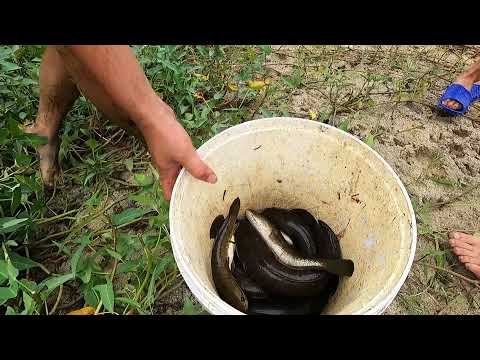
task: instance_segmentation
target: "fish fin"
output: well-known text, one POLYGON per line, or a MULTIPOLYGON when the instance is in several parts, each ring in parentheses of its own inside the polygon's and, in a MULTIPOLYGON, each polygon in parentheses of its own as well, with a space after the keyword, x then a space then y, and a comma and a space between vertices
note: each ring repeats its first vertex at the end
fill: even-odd
POLYGON ((334 259, 336 260, 331 259, 325 260, 326 265, 326 269, 325 270, 333 274, 335 274, 341 276, 346 276, 350 277, 353 275, 354 269, 354 264, 352 260, 346 259, 334 259))

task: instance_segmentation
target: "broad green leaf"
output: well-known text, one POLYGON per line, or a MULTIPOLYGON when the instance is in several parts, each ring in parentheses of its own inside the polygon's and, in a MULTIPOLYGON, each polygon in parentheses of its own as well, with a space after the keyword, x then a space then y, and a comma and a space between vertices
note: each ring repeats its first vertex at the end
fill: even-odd
POLYGON ((105 307, 109 312, 113 312, 114 310, 114 301, 115 301, 112 282, 108 280, 106 284, 98 285, 93 288, 97 290, 103 303, 105 307))
POLYGON ((6 311, 5 314, 6 315, 17 315, 17 314, 13 308, 9 306, 8 306, 6 311))
POLYGON ((11 219, 2 223, 1 220, 3 220, 4 219, 0 219, 1 229, 6 229, 16 226, 14 225, 18 225, 28 220, 29 220, 29 218, 25 218, 19 219, 15 218, 11 218, 11 219))
POLYGON ((31 162, 31 157, 27 155, 22 153, 18 153, 15 157, 15 160, 18 166, 28 166, 31 162))
POLYGON ((202 310, 197 308, 188 297, 187 297, 184 302, 184 305, 182 310, 182 314, 185 315, 197 315, 203 312, 202 310))
POLYGON ((349 125, 349 121, 348 120, 344 120, 340 123, 339 128, 339 129, 344 130, 342 131, 348 132, 349 125))
POLYGON ((87 266, 78 276, 82 281, 82 282, 86 284, 90 282, 91 277, 92 273, 92 267, 90 263, 87 266))
POLYGON ((48 142, 48 138, 44 136, 42 136, 35 134, 24 134, 24 135, 31 143, 34 146, 47 144, 48 142))
POLYGON ((22 137, 24 134, 17 121, 11 118, 10 117, 7 121, 7 127, 9 132, 12 137, 17 138, 22 137))
POLYGON ((188 122, 192 120, 193 118, 193 114, 189 112, 185 114, 184 120, 188 122))
POLYGON ((17 295, 18 287, 17 289, 13 287, 0 287, 0 301, 7 300, 11 299, 16 297, 17 295))
POLYGON ((27 315, 31 314, 33 309, 34 302, 32 297, 31 297, 25 292, 23 292, 23 300, 25 309, 22 313, 22 314, 27 315))
POLYGON ((134 180, 136 181, 138 185, 143 186, 143 187, 151 185, 153 182, 154 181, 153 176, 142 174, 135 174, 134 176, 134 180))
POLYGON ((80 245, 76 251, 75 252, 71 259, 71 271, 74 276, 76 275, 76 271, 78 262, 83 251, 90 241, 91 234, 88 234, 83 236, 79 239, 80 245))
POLYGON ((84 203, 88 206, 95 206, 99 204, 103 196, 100 194, 100 190, 98 190, 84 203))
POLYGON ((372 134, 368 134, 368 135, 365 140, 364 142, 369 146, 372 147, 374 144, 374 136, 372 134))
POLYGON ((85 144, 93 151, 98 145, 98 143, 95 139, 91 138, 86 141, 85 140, 85 144))
POLYGON ((126 160, 125 161, 125 165, 128 171, 132 172, 133 170, 133 160, 134 159, 130 158, 126 160))
POLYGON ((15 178, 17 181, 32 191, 37 191, 41 190, 41 187, 40 186, 34 179, 20 175, 16 175, 15 178))
POLYGON ((138 268, 139 266, 138 261, 134 260, 132 261, 127 262, 120 264, 117 268, 117 274, 122 273, 135 272, 138 268))
POLYGON ((40 265, 36 262, 30 259, 17 254, 16 252, 10 251, 8 253, 12 263, 12 265, 20 271, 26 270, 35 267, 39 266, 40 265))
POLYGON ((8 279, 7 262, 4 260, 0 260, 0 281, 3 277, 3 279, 8 279))
POLYGON ((16 284, 16 279, 19 273, 19 271, 11 262, 11 260, 6 262, 7 274, 11 285, 16 284))
POLYGON ((5 61, 1 60, 3 61, 0 61, 0 68, 1 68, 3 72, 8 72, 20 69, 20 67, 16 64, 9 62, 5 61))
POLYGON ((20 282, 22 285, 22 287, 25 291, 25 289, 31 293, 38 293, 38 286, 35 282, 25 279, 21 279, 20 282))
POLYGON ((268 45, 263 45, 259 46, 265 54, 265 55, 269 55, 272 52, 272 48, 268 45))
POLYGON ((12 196, 10 210, 13 215, 20 204, 21 198, 21 190, 20 186, 19 186, 14 189, 12 196))
POLYGON ((291 78, 287 77, 282 77, 283 82, 288 86, 292 88, 296 86, 296 84, 291 78))
POLYGON ((85 306, 89 305, 90 306, 96 307, 98 306, 99 298, 96 292, 93 288, 90 282, 82 289, 82 294, 85 300, 85 306))
POLYGON ((85 186, 88 182, 88 181, 96 175, 97 174, 93 172, 91 173, 90 173, 85 177, 84 184, 85 186))
POLYGON ((76 276, 72 273, 68 273, 57 277, 54 277, 42 282, 39 286, 40 287, 46 286, 48 290, 52 290, 63 284, 68 281, 73 279, 76 276))
POLYGON ((129 208, 127 209, 126 209, 120 213, 112 216, 112 220, 113 224, 117 226, 120 225, 130 222, 139 218, 145 213, 145 210, 141 208, 129 208))
POLYGON ((110 249, 106 248, 107 253, 114 258, 118 260, 122 260, 122 258, 121 254, 110 249))
POLYGON ((155 200, 154 199, 151 195, 143 194, 131 194, 133 195, 129 195, 129 199, 139 203, 143 205, 150 206, 152 206, 155 200))

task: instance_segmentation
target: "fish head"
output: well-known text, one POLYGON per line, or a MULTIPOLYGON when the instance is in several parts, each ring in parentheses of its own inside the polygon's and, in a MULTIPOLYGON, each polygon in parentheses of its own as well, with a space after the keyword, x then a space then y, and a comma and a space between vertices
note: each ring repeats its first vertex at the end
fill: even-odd
POLYGON ((273 227, 269 220, 264 216, 253 210, 248 210, 247 209, 246 214, 247 219, 250 223, 260 235, 265 237, 270 235, 272 232, 273 227))
POLYGON ((244 312, 242 313, 246 313, 248 309, 248 301, 247 297, 241 288, 238 289, 240 293, 238 295, 239 304, 237 304, 237 308, 238 310, 244 312))

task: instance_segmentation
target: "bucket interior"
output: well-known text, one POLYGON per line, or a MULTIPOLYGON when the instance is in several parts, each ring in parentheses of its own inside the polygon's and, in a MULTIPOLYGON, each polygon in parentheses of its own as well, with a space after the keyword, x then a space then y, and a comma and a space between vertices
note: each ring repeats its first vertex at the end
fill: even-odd
POLYGON ((226 215, 233 200, 238 196, 241 201, 241 217, 247 208, 260 210, 267 207, 304 208, 329 225, 339 237, 343 256, 354 261, 355 271, 352 277, 341 279, 338 289, 325 309, 325 314, 357 314, 380 313, 393 299, 405 279, 413 260, 416 238, 415 218, 408 196, 398 178, 387 164, 373 151, 354 137, 332 127, 306 120, 277 118, 249 122, 222 132, 199 149, 201 155, 217 174, 218 182, 214 185, 202 183, 183 171, 176 183, 171 203, 170 218, 171 241, 177 263, 187 284, 206 310, 214 314, 235 314, 239 312, 218 298, 211 274, 210 259, 213 243, 209 237, 209 229, 214 218, 220 214, 226 215))

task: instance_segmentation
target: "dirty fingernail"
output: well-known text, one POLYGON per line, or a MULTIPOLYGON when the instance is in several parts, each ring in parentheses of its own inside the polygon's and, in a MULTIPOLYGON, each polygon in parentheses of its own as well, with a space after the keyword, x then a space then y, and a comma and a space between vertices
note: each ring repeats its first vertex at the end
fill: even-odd
POLYGON ((207 183, 208 182, 213 184, 217 182, 217 178, 215 174, 214 175, 213 173, 209 175, 207 179, 207 183))

